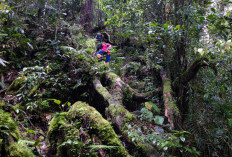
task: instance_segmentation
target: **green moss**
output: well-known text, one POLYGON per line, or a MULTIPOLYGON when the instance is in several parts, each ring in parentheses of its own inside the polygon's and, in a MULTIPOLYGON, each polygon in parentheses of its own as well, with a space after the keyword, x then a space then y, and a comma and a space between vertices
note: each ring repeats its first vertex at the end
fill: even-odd
POLYGON ((111 112, 109 113, 114 116, 115 118, 116 116, 115 120, 119 126, 119 127, 123 128, 125 123, 131 121, 135 119, 134 115, 127 111, 122 105, 117 104, 113 104, 109 106, 107 110, 107 112, 111 112))
POLYGON ((19 140, 20 136, 19 130, 17 129, 17 125, 12 119, 10 114, 0 109, 0 123, 3 130, 0 130, 0 134, 2 132, 4 132, 4 130, 12 135, 16 141, 19 140))
POLYGON ((113 81, 117 79, 118 77, 119 79, 119 76, 112 72, 110 72, 106 74, 109 79, 113 81))
POLYGON ((51 138, 51 134, 55 131, 59 129, 59 128, 63 126, 67 126, 67 119, 66 117, 67 113, 65 112, 58 114, 51 120, 48 132, 48 139, 51 138))
POLYGON ((109 94, 108 90, 99 83, 98 84, 95 80, 96 86, 97 89, 96 89, 99 93, 100 94, 104 97, 103 98, 111 104, 113 102, 112 99, 111 95, 109 94))
POLYGON ((171 87, 171 83, 169 79, 167 78, 166 77, 163 81, 163 93, 165 94, 173 92, 172 91, 171 87))
POLYGON ((123 104, 126 104, 128 106, 126 107, 135 106, 133 105, 137 102, 133 101, 133 96, 135 93, 136 92, 132 91, 134 89, 130 90, 129 88, 131 87, 128 87, 124 90, 123 95, 123 104))
POLYGON ((135 116, 133 114, 129 113, 127 113, 125 117, 125 121, 129 121, 127 122, 134 120, 135 118, 135 116))
POLYGON ((39 87, 41 85, 39 84, 36 85, 32 88, 28 94, 28 97, 32 96, 36 91, 39 87))
POLYGON ((3 108, 5 106, 5 102, 1 100, 0 101, 0 108, 3 108))
POLYGON ((7 92, 7 94, 11 95, 15 95, 21 92, 23 88, 22 83, 23 85, 23 83, 27 78, 24 76, 18 76, 20 77, 16 78, 8 88, 6 92, 7 92))
POLYGON ((14 143, 10 145, 8 149, 10 150, 8 150, 9 152, 9 157, 35 157, 35 155, 33 154, 31 149, 21 142, 19 141, 16 143, 14 143))
POLYGON ((171 113, 175 115, 179 115, 179 110, 175 103, 172 101, 170 101, 165 104, 170 107, 174 113, 171 113))
POLYGON ((49 128, 47 135, 47 137, 50 143, 51 147, 52 150, 56 152, 58 151, 59 152, 55 155, 57 155, 61 152, 63 152, 58 147, 64 140, 62 136, 60 135, 59 131, 62 131, 69 126, 68 123, 68 121, 66 117, 67 113, 65 112, 62 113, 56 114, 54 118, 51 120, 49 128))
POLYGON ((95 130, 101 140, 102 140, 103 144, 111 146, 118 146, 118 149, 112 150, 113 157, 114 156, 127 156, 129 155, 126 151, 124 147, 122 145, 119 139, 111 126, 108 121, 106 121, 96 109, 83 102, 78 101, 72 106, 68 113, 68 114, 72 119, 76 118, 84 120, 88 122, 92 128, 94 130, 95 130))

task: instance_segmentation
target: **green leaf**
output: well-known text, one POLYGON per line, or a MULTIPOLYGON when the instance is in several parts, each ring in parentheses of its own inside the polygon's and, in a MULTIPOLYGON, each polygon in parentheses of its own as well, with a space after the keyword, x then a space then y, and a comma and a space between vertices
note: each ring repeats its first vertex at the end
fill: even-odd
POLYGON ((154 120, 156 124, 162 125, 164 121, 164 117, 162 116, 155 116, 154 120))
POLYGON ((0 36, 8 36, 8 34, 0 34, 0 36))
POLYGON ((69 139, 66 143, 71 144, 72 142, 73 141, 69 139))
POLYGON ((29 133, 36 134, 35 130, 30 130, 26 128, 24 129, 29 133))
POLYGON ((62 104, 61 103, 61 101, 56 99, 48 99, 46 100, 51 100, 52 101, 58 105, 62 104))
POLYGON ((211 8, 211 11, 215 13, 217 11, 213 8, 211 8))
POLYGON ((59 105, 61 104, 61 101, 59 100, 54 100, 54 104, 55 103, 59 105))
POLYGON ((182 142, 185 142, 185 137, 181 136, 180 138, 182 142))
POLYGON ((32 45, 28 42, 27 41, 27 45, 33 50, 34 49, 32 45))
POLYGON ((159 114, 160 114, 160 110, 155 103, 151 102, 145 102, 145 106, 146 104, 146 103, 152 106, 153 109, 159 114))
POLYGON ((207 19, 211 20, 215 20, 215 16, 217 15, 212 14, 208 16, 207 15, 207 19))
POLYGON ((12 34, 13 37, 18 37, 22 35, 18 33, 16 34, 12 34))
POLYGON ((197 18, 201 19, 199 20, 202 21, 206 19, 202 16, 201 16, 197 18))
POLYGON ((163 26, 167 31, 168 27, 168 24, 166 23, 167 24, 163 24, 163 26))

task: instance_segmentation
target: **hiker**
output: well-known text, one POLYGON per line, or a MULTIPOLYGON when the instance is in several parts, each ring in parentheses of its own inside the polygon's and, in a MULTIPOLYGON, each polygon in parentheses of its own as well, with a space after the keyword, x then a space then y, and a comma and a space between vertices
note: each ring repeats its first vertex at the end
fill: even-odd
POLYGON ((103 38, 103 36, 99 31, 96 36, 96 40, 101 43, 103 38))
POLYGON ((97 48, 97 53, 96 51, 95 56, 98 56, 96 57, 100 60, 104 57, 102 56, 106 54, 106 64, 109 65, 110 61, 110 50, 109 49, 113 46, 108 43, 100 43, 97 48))

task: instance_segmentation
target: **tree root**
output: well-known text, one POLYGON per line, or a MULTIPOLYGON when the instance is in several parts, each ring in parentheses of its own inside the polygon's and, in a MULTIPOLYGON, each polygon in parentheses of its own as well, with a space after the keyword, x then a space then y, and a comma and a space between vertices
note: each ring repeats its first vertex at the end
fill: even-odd
POLYGON ((99 137, 101 139, 102 143, 111 146, 117 146, 117 148, 114 152, 113 154, 116 156, 130 156, 122 145, 116 134, 111 126, 108 121, 106 121, 96 109, 90 106, 85 103, 81 102, 76 102, 69 111, 68 113, 68 117, 69 116, 73 119, 78 118, 87 121, 95 132, 99 137))
POLYGON ((106 115, 109 121, 119 129, 120 133, 124 136, 126 140, 139 150, 142 155, 147 156, 152 156, 150 155, 156 153, 156 150, 154 146, 148 143, 144 143, 140 141, 134 140, 133 140, 131 136, 128 136, 128 127, 126 127, 130 124, 134 124, 136 121, 136 116, 131 113, 125 108, 123 104, 123 100, 124 94, 128 94, 132 95, 130 99, 134 99, 132 98, 140 95, 128 85, 122 81, 120 77, 115 74, 110 72, 105 74, 106 81, 109 83, 110 87, 110 94, 108 91, 105 87, 102 86, 101 82, 97 79, 96 78, 93 82, 94 87, 98 94, 102 96, 103 97, 105 102, 107 102, 108 107, 106 109, 106 115))
MULTIPOLYGON (((72 124, 73 123, 77 120, 81 122, 81 124, 85 124, 89 126, 89 132, 93 134, 88 135, 88 138, 95 136, 94 137, 93 139, 96 139, 95 135, 96 136, 100 139, 102 144, 106 145, 108 147, 116 147, 109 152, 115 156, 130 156, 126 150, 121 143, 121 142, 111 126, 108 121, 106 121, 96 109, 83 102, 79 101, 72 105, 72 106, 70 110, 69 111, 58 116, 53 119, 49 128, 48 135, 49 140, 51 144, 52 148, 56 150, 58 154, 57 155, 59 156, 71 154, 70 150, 66 147, 62 147, 63 151, 61 150, 57 149, 57 146, 59 149, 59 145, 62 145, 63 139, 56 135, 60 134, 66 137, 65 130, 69 130, 64 127, 68 128, 67 124, 70 120, 72 124), (67 152, 64 151, 65 149, 67 152)), ((80 136, 81 130, 82 129, 76 128, 75 129, 72 134, 76 136, 80 136)))

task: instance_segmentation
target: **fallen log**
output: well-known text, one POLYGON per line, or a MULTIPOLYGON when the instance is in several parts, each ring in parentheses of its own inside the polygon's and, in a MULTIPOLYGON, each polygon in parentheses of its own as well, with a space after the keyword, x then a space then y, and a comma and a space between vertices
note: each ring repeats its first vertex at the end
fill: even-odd
POLYGON ((163 70, 161 70, 161 74, 163 89, 163 97, 165 112, 165 116, 167 117, 169 124, 170 122, 170 126, 173 130, 175 127, 175 121, 178 121, 180 118, 180 113, 178 108, 174 101, 173 97, 172 96, 172 91, 170 78, 169 80, 166 74, 163 70))

